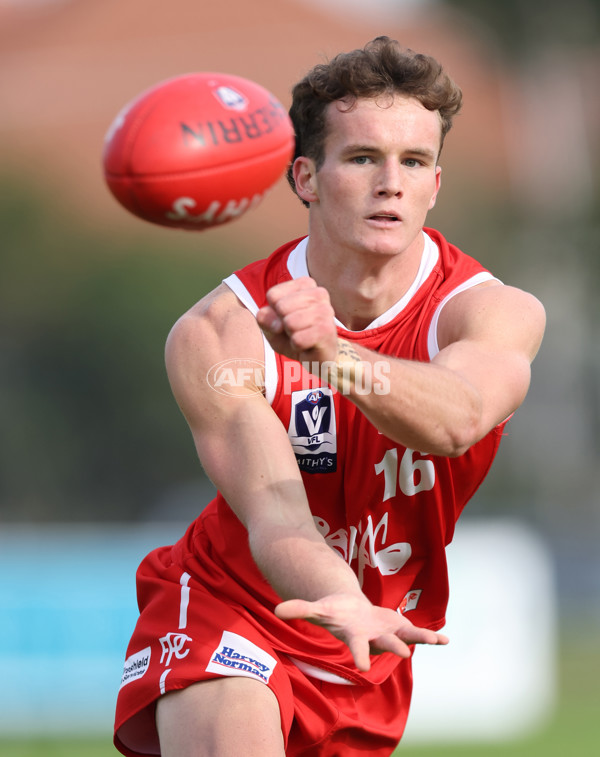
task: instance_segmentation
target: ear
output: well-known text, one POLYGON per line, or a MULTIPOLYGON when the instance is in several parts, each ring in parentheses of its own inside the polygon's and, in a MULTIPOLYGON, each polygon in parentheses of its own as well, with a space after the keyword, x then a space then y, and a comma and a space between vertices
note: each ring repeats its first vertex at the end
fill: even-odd
POLYGON ((441 178, 442 168, 438 165, 435 169, 435 190, 430 200, 428 208, 430 211, 434 207, 436 202, 437 196, 441 186, 441 178))
POLYGON ((310 203, 318 200, 316 176, 316 168, 313 160, 304 156, 300 156, 294 161, 293 168, 293 176, 298 196, 304 201, 310 203))

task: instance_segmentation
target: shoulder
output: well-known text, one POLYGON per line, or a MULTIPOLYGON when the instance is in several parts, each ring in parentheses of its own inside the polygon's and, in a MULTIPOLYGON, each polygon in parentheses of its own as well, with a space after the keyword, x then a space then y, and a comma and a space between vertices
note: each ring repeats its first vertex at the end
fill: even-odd
POLYGON ((191 347, 195 346, 204 353, 209 349, 220 348, 226 351, 228 347, 244 342, 249 336, 251 341, 259 341, 259 329, 254 316, 227 285, 221 284, 194 305, 176 321, 167 338, 167 353, 173 348, 182 346, 191 347), (251 338, 254 332, 257 339, 251 338))
POLYGON ((518 288, 502 284, 494 280, 470 288, 458 294, 449 301, 441 313, 438 328, 438 336, 440 348, 462 339, 481 339, 490 338, 497 342, 504 342, 507 346, 516 341, 530 354, 532 360, 539 347, 544 332, 546 320, 544 306, 533 294, 518 288))
POLYGON ((197 303, 179 318, 170 331, 166 342, 165 359, 168 376, 176 398, 183 399, 190 390, 198 391, 202 389, 212 368, 225 360, 242 360, 264 361, 264 346, 261 332, 254 316, 226 285, 222 284, 197 303))

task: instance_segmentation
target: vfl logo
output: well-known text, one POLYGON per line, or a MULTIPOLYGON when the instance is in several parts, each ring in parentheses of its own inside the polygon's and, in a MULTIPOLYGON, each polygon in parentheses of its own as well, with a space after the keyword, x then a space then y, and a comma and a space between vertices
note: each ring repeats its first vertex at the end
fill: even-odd
POLYGON ((173 654, 178 659, 184 659, 189 653, 190 649, 184 649, 187 642, 193 640, 185 634, 170 632, 159 639, 162 648, 162 652, 160 662, 167 666, 169 665, 173 654))
POLYGON ((291 397, 291 413, 288 434, 301 470, 312 473, 336 472, 337 448, 335 406, 333 399, 333 390, 329 387, 323 387, 318 389, 294 391, 291 397))
POLYGON ((218 86, 213 92, 222 105, 226 108, 238 111, 241 111, 246 109, 248 105, 248 101, 246 97, 236 90, 229 86, 218 86))
POLYGON ((301 409, 302 421, 304 428, 307 432, 309 439, 308 449, 312 449, 321 444, 322 440, 319 434, 320 430, 329 419, 329 415, 331 412, 331 403, 324 403, 323 400, 324 395, 319 389, 310 393, 306 398, 306 402, 312 405, 312 409, 301 409))

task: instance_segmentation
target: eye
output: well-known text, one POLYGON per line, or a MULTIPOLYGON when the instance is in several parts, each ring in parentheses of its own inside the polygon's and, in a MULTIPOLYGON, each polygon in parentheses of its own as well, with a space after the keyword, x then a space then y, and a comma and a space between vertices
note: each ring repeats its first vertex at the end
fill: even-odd
POLYGON ((352 162, 359 165, 365 165, 371 162, 371 158, 368 156, 364 155, 360 155, 352 158, 352 162))
POLYGON ((414 158, 408 158, 404 160, 404 163, 407 167, 412 168, 421 165, 420 161, 414 158))

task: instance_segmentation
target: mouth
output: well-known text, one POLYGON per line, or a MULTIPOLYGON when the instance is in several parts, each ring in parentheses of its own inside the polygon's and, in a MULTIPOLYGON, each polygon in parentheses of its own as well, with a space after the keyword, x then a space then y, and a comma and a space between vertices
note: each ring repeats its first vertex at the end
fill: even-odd
POLYGON ((371 215, 366 219, 375 222, 379 224, 392 224, 400 222, 401 220, 400 216, 390 212, 382 212, 371 215))

